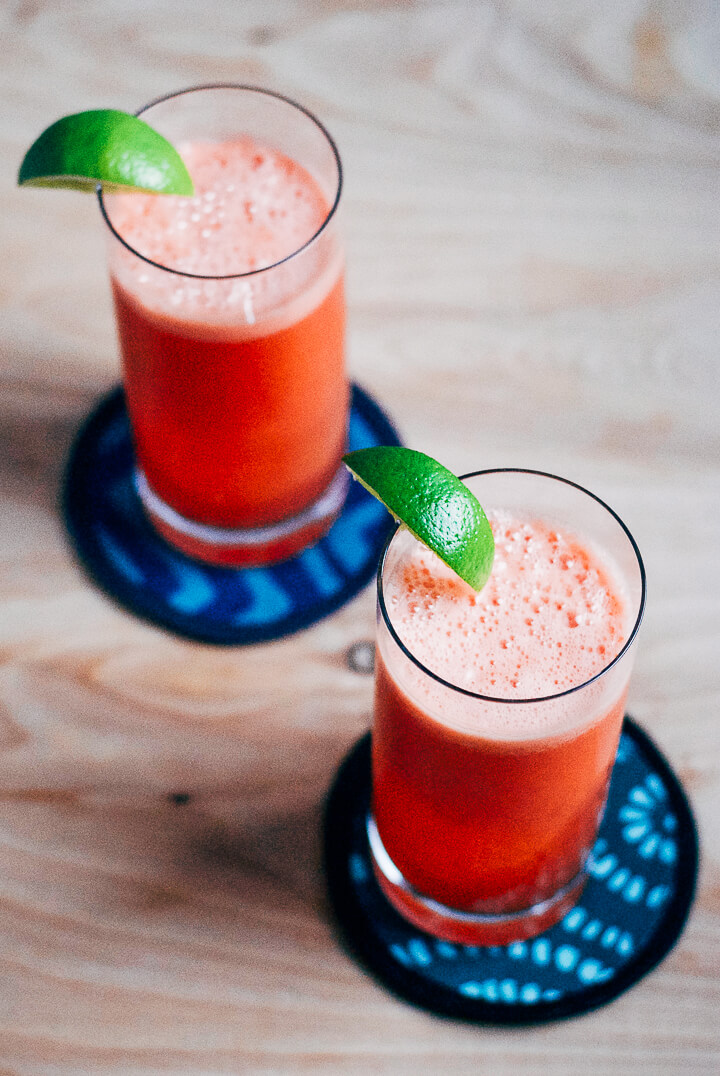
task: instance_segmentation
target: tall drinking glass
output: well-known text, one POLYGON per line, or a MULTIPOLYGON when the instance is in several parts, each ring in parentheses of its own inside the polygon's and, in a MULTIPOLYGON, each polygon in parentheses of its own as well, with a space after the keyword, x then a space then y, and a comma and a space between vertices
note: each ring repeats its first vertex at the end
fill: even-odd
POLYGON ((586 865, 601 819, 622 723, 636 637, 645 602, 645 574, 639 551, 624 523, 602 501, 573 483, 539 472, 507 470, 475 473, 464 479, 491 517, 497 552, 490 582, 478 596, 403 529, 394 532, 379 569, 375 713, 372 741, 373 799, 368 829, 375 870, 384 893, 407 919, 442 938, 468 944, 502 944, 532 936, 558 921, 579 897, 586 879, 586 865))
POLYGON ((137 457, 136 486, 150 521, 169 542, 190 555, 212 563, 242 565, 271 562, 292 555, 321 536, 339 512, 346 496, 347 478, 340 460, 346 442, 349 392, 344 359, 343 253, 336 224, 343 172, 335 144, 319 121, 302 107, 277 94, 249 86, 219 85, 186 90, 152 103, 138 113, 178 148, 195 182, 193 199, 132 193, 100 194, 100 207, 107 225, 110 274, 123 364, 124 384, 137 457))

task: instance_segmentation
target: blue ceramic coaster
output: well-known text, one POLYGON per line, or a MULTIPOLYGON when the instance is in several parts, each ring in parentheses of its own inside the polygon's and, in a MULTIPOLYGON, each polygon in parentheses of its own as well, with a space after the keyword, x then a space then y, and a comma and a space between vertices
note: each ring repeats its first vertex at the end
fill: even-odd
POLYGON ((697 833, 690 807, 676 776, 645 732, 626 716, 602 826, 590 860, 588 882, 578 904, 558 924, 536 938, 502 947, 476 947, 442 942, 408 923, 388 904, 374 877, 366 833, 370 775, 370 736, 361 739, 340 768, 327 802, 325 820, 325 864, 330 900, 342 936, 361 963, 395 994, 429 1011, 478 1023, 535 1024, 584 1013, 611 1001, 645 975, 671 950, 683 928, 693 899, 698 863, 697 833))
MULTIPOLYGON (((181 636, 207 643, 234 645, 268 641, 303 629, 338 609, 357 594, 372 578, 392 521, 383 506, 356 482, 352 482, 344 509, 324 538, 295 558, 274 566, 242 569, 207 566, 174 550, 149 526, 133 483, 134 456, 123 390, 117 389, 102 401, 80 431, 68 463, 63 494, 63 508, 67 529, 82 564, 101 588, 131 612, 181 636)), ((397 433, 375 402, 355 385, 352 391, 349 437, 349 450, 380 444, 399 444, 397 433)))

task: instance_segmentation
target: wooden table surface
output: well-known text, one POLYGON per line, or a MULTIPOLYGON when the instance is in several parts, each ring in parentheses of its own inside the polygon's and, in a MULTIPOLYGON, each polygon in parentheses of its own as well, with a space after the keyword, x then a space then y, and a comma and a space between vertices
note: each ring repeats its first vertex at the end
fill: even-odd
POLYGON ((720 1069, 720 720, 718 671, 720 568, 718 340, 720 336, 720 13, 715 0, 448 0, 442 3, 323 0, 172 0, 6 0, 2 7, 2 317, 0 337, 0 1073, 29 1076, 273 1073, 717 1073, 720 1069), (387 995, 342 952, 331 928, 320 870, 318 825, 323 798, 340 758, 370 723, 372 679, 347 667, 348 648, 373 634, 372 588, 318 626, 272 645, 222 650, 184 642, 136 620, 99 593, 75 563, 58 516, 58 487, 70 440, 96 399, 119 379, 99 217, 93 200, 78 193, 16 190, 16 168, 30 140, 61 114, 105 105, 133 110, 153 97, 192 84, 222 80, 255 83, 286 92, 317 112, 337 138, 345 163, 344 229, 349 255, 350 371, 390 411, 406 440, 462 472, 480 466, 525 465, 559 472, 594 489, 624 516, 645 554, 650 590, 629 707, 665 751, 686 784, 699 820, 703 857, 698 899, 680 944, 657 970, 610 1006, 583 1018, 535 1030, 482 1029, 433 1018, 387 995))

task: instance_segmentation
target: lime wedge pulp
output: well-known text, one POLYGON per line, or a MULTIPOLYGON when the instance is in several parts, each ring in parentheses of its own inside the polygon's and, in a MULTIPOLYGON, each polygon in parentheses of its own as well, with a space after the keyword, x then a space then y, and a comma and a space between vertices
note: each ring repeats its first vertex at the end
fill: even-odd
POLYGON ((44 131, 25 154, 18 177, 19 185, 94 190, 99 183, 107 191, 131 190, 162 194, 192 195, 194 191, 192 180, 177 150, 160 134, 141 119, 131 114, 113 109, 102 109, 81 112, 61 118, 44 131))
POLYGON ((494 557, 494 539, 490 525, 483 509, 470 489, 449 470, 427 455, 402 447, 381 446, 363 449, 344 455, 343 460, 355 477, 421 542, 437 554, 440 559, 476 591, 482 589, 490 575, 494 557))

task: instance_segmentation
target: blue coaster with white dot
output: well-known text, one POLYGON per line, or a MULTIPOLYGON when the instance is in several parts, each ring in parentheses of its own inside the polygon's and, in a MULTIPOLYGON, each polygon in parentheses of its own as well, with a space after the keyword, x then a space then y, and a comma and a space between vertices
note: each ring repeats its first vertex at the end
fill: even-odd
MULTIPOLYGON (((158 535, 147 520, 133 482, 134 458, 130 427, 123 392, 118 388, 101 402, 80 431, 70 455, 63 492, 63 510, 67 529, 81 563, 99 586, 127 610, 178 635, 206 643, 230 645, 250 644, 276 639, 310 626, 348 602, 374 577, 382 548, 393 523, 385 508, 357 482, 351 482, 345 506, 329 531, 319 542, 296 557, 276 565, 242 569, 208 566, 175 550, 158 535)), ((373 445, 399 445, 398 434, 374 400, 357 386, 352 387, 348 442, 350 451, 373 445)))
POLYGON ((387 901, 376 882, 371 864, 366 829, 370 790, 370 736, 361 739, 340 768, 327 801, 325 817, 325 867, 331 903, 342 938, 359 961, 397 995, 429 1011, 478 1023, 537 1024, 584 1013, 611 1001, 649 972, 674 946, 684 926, 693 900, 698 866, 697 833, 691 809, 677 777, 647 734, 626 716, 611 782, 607 806, 589 864, 589 880, 577 905, 558 924, 537 937, 505 946, 475 947, 441 941, 406 922, 387 901))

